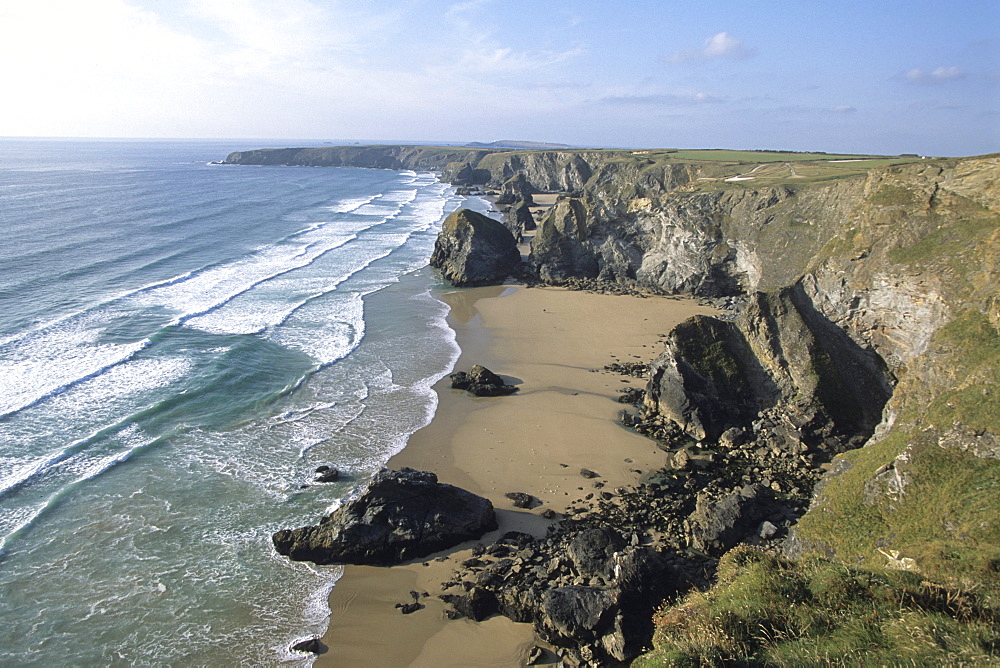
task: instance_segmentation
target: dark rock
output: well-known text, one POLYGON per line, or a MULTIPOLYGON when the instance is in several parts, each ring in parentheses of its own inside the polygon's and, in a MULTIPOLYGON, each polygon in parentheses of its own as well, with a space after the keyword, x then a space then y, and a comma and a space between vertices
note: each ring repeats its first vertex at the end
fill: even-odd
POLYGON ((613 577, 615 568, 614 555, 625 547, 625 543, 621 537, 610 529, 599 527, 583 531, 575 536, 570 542, 567 549, 567 553, 579 574, 586 577, 590 577, 598 575, 608 578, 613 577))
POLYGON ((752 536, 762 520, 769 516, 773 509, 770 498, 764 488, 759 484, 753 484, 718 495, 716 490, 710 488, 698 493, 695 510, 688 519, 692 544, 698 549, 711 554, 720 555, 747 537, 752 536))
POLYGON ((645 394, 645 390, 641 388, 628 387, 618 391, 622 394, 618 398, 618 403, 633 404, 640 403, 643 399, 645 394))
POLYGON ((536 225, 528 203, 523 202, 515 202, 504 214, 504 224, 514 237, 520 242, 522 239, 523 232, 536 229, 536 225))
POLYGON ((648 374, 651 366, 645 363, 629 362, 620 363, 616 362, 605 366, 604 370, 626 376, 641 378, 645 378, 648 374))
POLYGON ((540 514, 544 519, 551 520, 555 518, 557 514, 553 509, 547 508, 540 514))
POLYGON ((514 506, 520 508, 529 509, 540 505, 540 501, 535 497, 529 494, 521 492, 510 492, 505 494, 505 497, 511 500, 514 506))
POLYGON ((359 498, 347 503, 318 525, 275 532, 273 542, 278 552, 295 560, 309 560, 320 564, 339 563, 386 565, 424 556, 479 537, 497 526, 493 506, 488 500, 456 487, 439 483, 433 473, 404 469, 397 471, 383 469, 373 478, 368 490, 359 498))
POLYGON ((324 654, 328 649, 321 641, 319 638, 311 638, 293 644, 290 648, 293 651, 315 654, 324 654))
POLYGON ((411 603, 400 604, 396 604, 396 608, 400 609, 401 613, 405 615, 410 614, 424 608, 425 606, 417 602, 409 602, 411 603))
POLYGON ((452 606, 455 611, 464 616, 475 621, 481 621, 498 612, 498 602, 496 596, 491 592, 481 587, 473 586, 466 595, 442 595, 440 598, 452 606))
POLYGON ((550 588, 542 597, 543 607, 541 613, 544 625, 550 630, 549 634, 579 641, 593 641, 599 629, 613 620, 615 599, 613 593, 605 589, 576 586, 550 588))
POLYGON ((456 286, 473 286, 499 283, 516 271, 520 263, 520 256, 515 239, 503 224, 471 210, 462 209, 451 214, 446 218, 438 235, 430 262, 431 266, 440 269, 444 278, 456 286))
POLYGON ((314 479, 315 482, 324 483, 334 482, 340 479, 340 473, 338 469, 325 465, 317 467, 316 471, 317 475, 314 479))
POLYGON ((583 467, 580 471, 580 475, 585 478, 592 479, 600 476, 597 473, 591 470, 583 467))
POLYGON ((535 539, 532 535, 518 531, 508 531, 500 538, 500 542, 515 546, 519 548, 524 548, 534 544, 535 539))
POLYGON ((477 396, 502 396, 511 394, 517 391, 517 386, 506 384, 502 378, 484 367, 475 364, 469 372, 458 372, 451 374, 452 388, 466 390, 477 396))

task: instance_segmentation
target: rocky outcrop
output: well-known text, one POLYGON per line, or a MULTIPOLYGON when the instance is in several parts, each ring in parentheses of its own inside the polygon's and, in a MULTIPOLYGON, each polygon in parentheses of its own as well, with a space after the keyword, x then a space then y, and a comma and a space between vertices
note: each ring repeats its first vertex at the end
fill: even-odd
POLYGON ((630 545, 611 528, 571 524, 546 539, 537 540, 528 535, 512 532, 483 550, 462 570, 455 573, 458 580, 445 584, 447 593, 440 596, 453 608, 452 616, 465 616, 478 621, 494 614, 501 614, 517 622, 532 623, 537 635, 575 662, 569 665, 606 665, 634 658, 649 641, 652 633, 651 616, 656 604, 685 583, 668 555, 652 548, 630 545))
POLYGON ((533 231, 537 227, 532 213, 529 204, 523 201, 518 201, 504 211, 504 224, 518 242, 520 243, 523 237, 524 231, 533 231))
POLYGON ((454 486, 439 483, 433 473, 403 468, 399 471, 383 470, 374 476, 366 492, 356 499, 348 502, 317 525, 276 532, 272 537, 276 551, 295 560, 325 564, 338 563, 387 565, 422 557, 476 538, 497 527, 494 509, 490 501, 454 486))
POLYGON ((440 269, 443 277, 457 287, 476 286, 500 283, 517 270, 521 260, 515 239, 503 224, 469 209, 462 209, 451 214, 446 218, 438 235, 430 261, 431 266, 440 269))
POLYGON ((739 543, 754 535, 763 521, 775 514, 775 505, 771 502, 770 491, 757 483, 737 489, 727 490, 721 493, 712 486, 698 493, 694 512, 687 519, 692 545, 697 549, 715 556, 720 556, 739 543))
POLYGON ((517 386, 505 382, 502 378, 481 365, 474 365, 469 372, 457 372, 450 375, 452 389, 465 390, 479 397, 488 397, 509 395, 517 391, 517 386))
POLYGON ((499 205, 506 205, 513 204, 517 202, 523 202, 530 206, 535 205, 532 196, 536 189, 529 183, 523 172, 519 173, 502 184, 500 192, 495 202, 499 205))
POLYGON ((882 409, 892 393, 893 379, 879 356, 864 349, 817 311, 799 285, 772 293, 756 293, 736 320, 724 321, 709 317, 696 317, 675 328, 669 335, 664 353, 652 364, 645 402, 646 409, 667 419, 695 441, 716 440, 729 428, 746 428, 762 412, 779 406, 790 418, 789 438, 793 452, 823 449, 831 455, 867 440, 882 417, 882 409))

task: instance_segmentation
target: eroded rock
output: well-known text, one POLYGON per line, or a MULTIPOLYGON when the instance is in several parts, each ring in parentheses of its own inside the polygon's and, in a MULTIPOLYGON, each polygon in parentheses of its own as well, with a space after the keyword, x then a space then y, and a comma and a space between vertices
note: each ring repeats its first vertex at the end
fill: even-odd
POLYGON ((452 388, 465 390, 477 396, 502 396, 511 394, 517 391, 517 385, 508 384, 499 376, 483 366, 476 365, 468 372, 458 372, 451 374, 452 388))
POLYGON ((317 525, 275 532, 273 542, 278 552, 295 560, 312 561, 319 564, 341 563, 387 565, 425 556, 481 536, 497 527, 494 509, 490 501, 451 485, 439 483, 435 474, 406 468, 397 471, 383 469, 373 478, 367 491, 358 498, 347 503, 317 525))
POLYGON ((485 285, 500 283, 517 270, 521 259, 515 238, 503 224, 470 209, 462 209, 449 215, 442 224, 430 261, 431 266, 440 269, 443 277, 457 287, 485 285))

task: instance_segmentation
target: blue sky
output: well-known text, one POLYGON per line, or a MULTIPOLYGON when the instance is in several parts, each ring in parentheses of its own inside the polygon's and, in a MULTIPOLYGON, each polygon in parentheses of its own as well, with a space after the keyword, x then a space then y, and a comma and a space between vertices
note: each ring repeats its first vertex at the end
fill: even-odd
POLYGON ((213 137, 337 140, 485 141, 519 139, 592 146, 761 148, 847 152, 966 155, 1000 151, 1000 3, 993 0, 785 2, 592 2, 499 0, 334 2, 329 0, 3 0, 0 4, 0 136, 213 137))

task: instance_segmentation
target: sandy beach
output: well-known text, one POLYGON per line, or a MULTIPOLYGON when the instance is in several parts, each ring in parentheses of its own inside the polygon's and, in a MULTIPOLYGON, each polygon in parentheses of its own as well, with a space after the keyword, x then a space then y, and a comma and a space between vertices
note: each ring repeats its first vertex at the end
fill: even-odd
POLYGON ((560 513, 593 491, 597 479, 610 488, 634 482, 641 472, 664 465, 664 455, 653 442, 621 427, 616 420, 623 407, 617 400, 619 389, 644 386, 645 380, 599 370, 613 362, 650 362, 660 351, 658 340, 682 319, 711 310, 687 299, 607 295, 558 289, 504 286, 450 291, 445 297, 451 308, 449 319, 463 353, 455 370, 467 370, 474 364, 482 364, 521 387, 517 395, 481 399, 451 388, 447 377, 436 386, 440 402, 432 423, 412 436, 406 448, 388 462, 391 469, 406 466, 435 472, 440 479, 491 499, 498 512, 499 530, 433 558, 389 568, 347 566, 330 597, 332 616, 324 642, 330 650, 318 659, 316 666, 523 666, 534 642, 531 626, 495 617, 478 624, 467 619, 449 620, 437 595, 459 562, 468 558, 477 542, 489 543, 506 531, 517 530, 543 537, 550 522, 540 515, 548 508, 560 513), (533 510, 519 510, 504 495, 508 492, 528 492, 543 502, 533 510), (413 601, 412 591, 420 594, 424 608, 405 616, 394 606, 413 601), (600 475, 595 481, 580 476, 583 467, 600 475))

